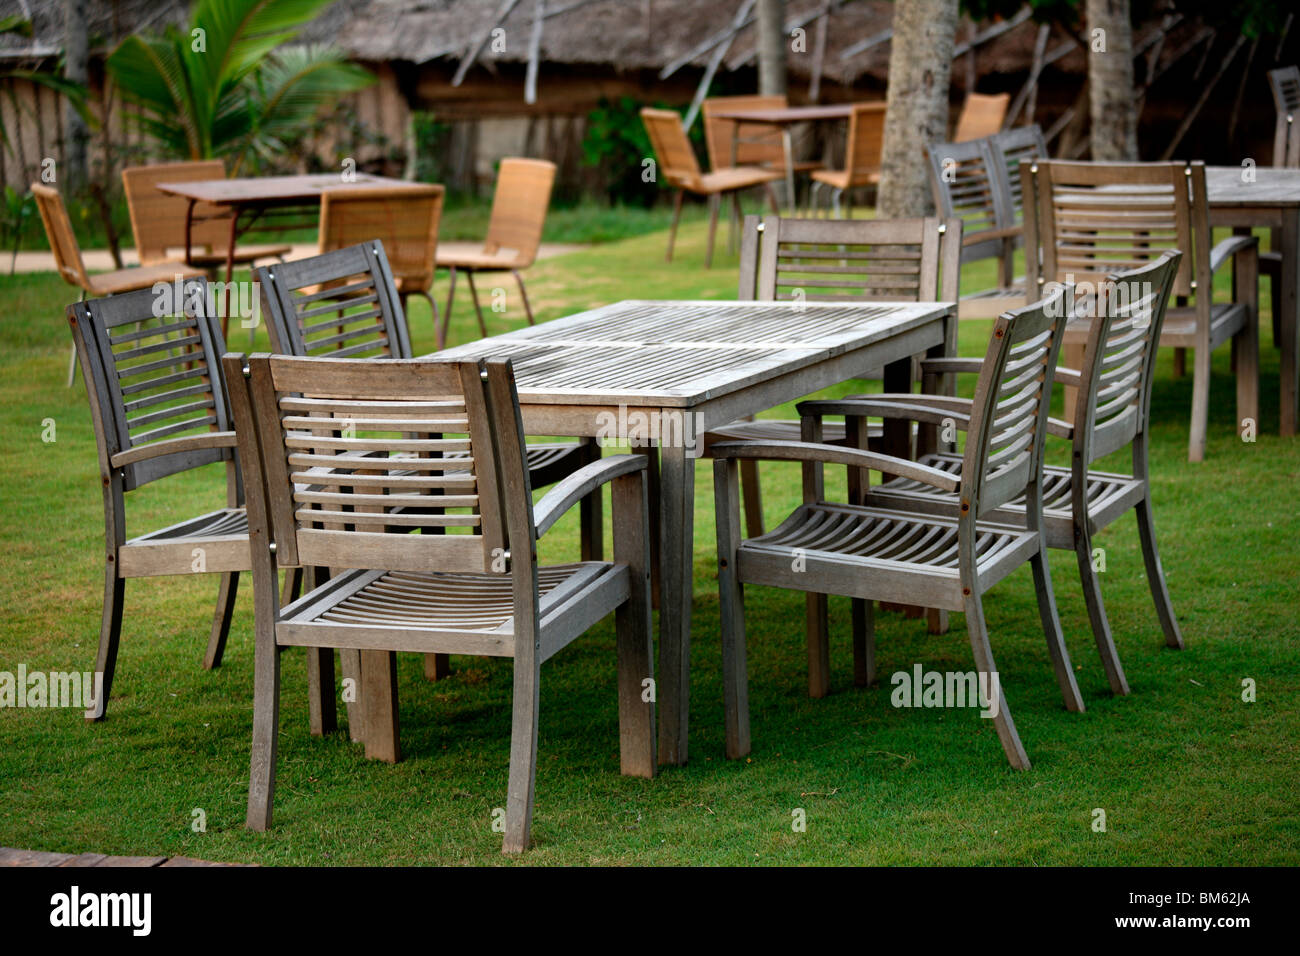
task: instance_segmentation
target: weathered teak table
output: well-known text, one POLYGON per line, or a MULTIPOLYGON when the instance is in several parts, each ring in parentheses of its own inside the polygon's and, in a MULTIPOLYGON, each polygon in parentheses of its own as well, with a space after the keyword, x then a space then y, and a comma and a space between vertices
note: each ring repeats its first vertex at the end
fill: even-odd
MULTIPOLYGON (((256 223, 260 231, 285 231, 315 224, 315 209, 320 206, 323 191, 330 188, 398 188, 417 184, 366 174, 355 174, 345 179, 341 173, 205 180, 159 184, 157 188, 162 192, 186 198, 189 202, 186 225, 186 261, 190 260, 192 231, 197 203, 204 203, 223 208, 222 216, 230 219, 230 237, 225 270, 225 282, 229 284, 233 275, 234 256, 238 238, 256 223), (278 216, 283 220, 277 224, 267 221, 278 216), (303 209, 310 211, 310 218, 304 218, 303 209)), ((228 333, 228 316, 223 319, 223 331, 228 333)))
POLYGON ((1240 227, 1266 227, 1276 230, 1273 235, 1280 238, 1279 248, 1273 250, 1281 253, 1279 340, 1277 344, 1281 352, 1280 383, 1280 433, 1285 436, 1296 435, 1300 412, 1300 294, 1300 169, 1225 167, 1206 167, 1206 178, 1211 226, 1240 227))
MULTIPOLYGON (((911 355, 946 355, 956 341, 954 303, 833 303, 657 301, 625 301, 540 325, 462 345, 436 355, 451 358, 508 356, 513 360, 525 429, 529 434, 644 439, 659 449, 660 495, 657 511, 660 576, 660 640, 657 681, 660 763, 686 763, 688 754, 689 666, 693 547, 694 466, 706 430, 799 398, 884 366, 887 391, 910 388, 911 355)), ((906 423, 886 437, 888 451, 908 454, 906 423)))

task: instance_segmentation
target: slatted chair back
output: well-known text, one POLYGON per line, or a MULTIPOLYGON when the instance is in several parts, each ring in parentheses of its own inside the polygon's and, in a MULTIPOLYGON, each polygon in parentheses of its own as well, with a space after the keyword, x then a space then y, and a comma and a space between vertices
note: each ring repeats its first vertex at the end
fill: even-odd
POLYGON ((410 358, 411 348, 406 322, 382 242, 370 241, 306 259, 260 267, 255 272, 272 347, 281 354, 304 356, 410 358))
POLYGON ((932 191, 939 214, 946 218, 959 218, 963 224, 962 262, 968 262, 1002 255, 1003 243, 997 231, 1005 227, 1010 214, 1005 190, 1001 189, 984 140, 959 143, 941 143, 930 146, 927 151, 932 191))
MULTIPOLYGON (((769 215, 762 220, 761 242, 747 242, 742 249, 740 298, 766 300, 849 301, 957 301, 961 224, 959 219, 920 218, 893 220, 849 220, 787 219, 769 215), (757 256, 756 269, 746 262, 757 256), (755 277, 746 290, 746 275, 755 277)), ((759 234, 757 217, 747 217, 745 236, 759 234)))
POLYGON ((1146 265, 1170 250, 1182 251, 1173 287, 1174 295, 1191 296, 1198 287, 1209 291, 1209 261, 1210 237, 1204 163, 1094 163, 1047 160, 1020 166, 1028 196, 1035 197, 1039 213, 1035 223, 1026 222, 1026 244, 1035 239, 1041 253, 1041 275, 1037 275, 1036 256, 1026 255, 1027 278, 1041 285, 1049 281, 1102 283, 1111 274, 1146 265))
POLYGON ((1019 167, 1024 162, 1049 158, 1045 141, 1041 128, 1036 124, 998 133, 981 141, 986 145, 988 152, 988 165, 995 178, 995 182, 1004 193, 1008 226, 1019 225, 1023 219, 1023 192, 1019 167))
POLYGON ((416 288, 426 289, 432 284, 435 268, 437 238, 444 198, 444 186, 429 184, 413 184, 408 187, 382 189, 342 187, 327 190, 322 193, 319 241, 320 252, 324 253, 379 239, 386 254, 393 277, 416 288))
POLYGON ((1275 128, 1273 166, 1281 168, 1300 168, 1300 124, 1296 121, 1300 113, 1300 67, 1293 65, 1269 71, 1268 76, 1277 114, 1275 128))
POLYGON ((556 172, 556 165, 550 161, 522 158, 501 159, 484 250, 490 256, 509 249, 515 253, 512 268, 521 269, 532 265, 540 244, 556 172))
POLYGON ((737 109, 784 109, 789 105, 786 95, 740 95, 708 98, 703 101, 702 108, 706 146, 711 170, 716 172, 727 167, 768 165, 783 168, 785 164, 783 140, 779 129, 768 124, 746 123, 730 119, 719 118, 714 115, 717 111, 737 109), (733 141, 735 145, 734 161, 732 155, 733 141))
POLYGON ((881 169, 886 111, 884 102, 855 103, 850 118, 846 146, 846 168, 850 174, 849 180, 850 186, 866 185, 876 181, 881 169))
MULTIPOLYGON (((1005 313, 996 320, 973 398, 959 490, 962 522, 971 522, 962 535, 964 547, 975 547, 974 520, 1023 495, 1041 495, 1042 449, 1048 422, 1053 376, 1067 318, 1064 289, 1056 288, 1041 302, 1005 313)), ((1037 518, 1037 505, 1027 509, 1031 522, 1037 518)))
MULTIPOLYGON (((186 198, 165 193, 157 188, 158 184, 225 179, 226 173, 221 159, 148 165, 123 169, 122 179, 137 250, 142 265, 169 260, 169 250, 187 249, 186 230, 189 202, 186 198)), ((208 251, 227 248, 230 238, 230 214, 210 204, 197 203, 194 210, 190 238, 190 249, 208 251)))
POLYGON ((167 285, 165 290, 146 289, 77 303, 69 308, 88 393, 103 472, 121 471, 123 490, 129 491, 154 480, 214 462, 232 460, 230 447, 213 447, 207 437, 213 432, 227 432, 230 427, 219 361, 224 345, 206 281, 200 278, 167 285), (172 451, 154 456, 163 442, 172 451), (159 320, 161 324, 145 325, 147 320, 159 320))
POLYGON ((959 117, 953 138, 953 142, 964 142, 992 135, 1000 130, 1006 115, 1010 101, 1010 94, 981 94, 972 92, 968 94, 959 117))
POLYGON ((670 185, 690 189, 698 189, 701 175, 697 159, 682 124, 680 115, 672 110, 643 108, 640 113, 657 160, 659 178, 670 185))
POLYGON ((53 255, 58 272, 68 283, 85 291, 90 292, 90 282, 72 226, 60 194, 56 189, 40 184, 33 183, 30 189, 35 198, 53 255))
MULTIPOLYGON (((505 448, 514 461, 523 461, 517 415, 492 417, 482 363, 427 360, 376 361, 261 355, 247 359, 231 355, 224 360, 231 379, 235 421, 246 463, 250 533, 266 526, 275 545, 278 565, 378 569, 396 572, 506 572, 508 542, 497 447, 505 448), (255 440, 256 456, 247 448, 255 440)), ((511 494, 531 502, 527 473, 523 468, 512 479, 511 494)))
POLYGON ((1080 393, 1089 397, 1075 406, 1074 462, 1085 469, 1095 461, 1125 447, 1146 430, 1157 349, 1168 301, 1182 253, 1170 250, 1150 264, 1112 276, 1098 291, 1088 312, 1090 327, 1081 370, 1080 393))

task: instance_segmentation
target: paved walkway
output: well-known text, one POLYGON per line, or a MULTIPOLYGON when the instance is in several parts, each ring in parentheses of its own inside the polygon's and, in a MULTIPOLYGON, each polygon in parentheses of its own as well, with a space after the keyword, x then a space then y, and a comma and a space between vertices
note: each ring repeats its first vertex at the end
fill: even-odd
POLYGON ((197 867, 220 866, 251 866, 256 864, 230 864, 209 862, 187 857, 139 857, 113 856, 93 853, 73 854, 22 850, 0 847, 0 866, 27 867, 197 867))
MULTIPOLYGON (((53 253, 46 251, 25 251, 18 254, 15 269, 15 273, 48 272, 55 271, 53 253)), ((111 271, 115 268, 110 251, 104 250, 83 250, 83 257, 87 270, 91 272, 111 271)), ((544 243, 539 247, 538 258, 545 259, 586 248, 582 244, 544 243)), ((451 253, 477 252, 482 248, 478 242, 445 242, 439 244, 439 249, 451 253)), ((288 258, 292 260, 306 258, 318 254, 317 244, 304 243, 294 245, 288 258)), ((123 266, 137 266, 139 262, 134 249, 123 249, 123 266)), ((0 254, 0 273, 7 272, 9 255, 0 254)))

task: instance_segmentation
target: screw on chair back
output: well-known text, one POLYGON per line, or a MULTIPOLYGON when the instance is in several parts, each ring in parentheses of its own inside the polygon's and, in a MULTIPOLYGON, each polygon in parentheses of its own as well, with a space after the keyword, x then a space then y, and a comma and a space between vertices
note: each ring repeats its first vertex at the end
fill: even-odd
MULTIPOLYGON (((266 528, 275 544, 277 565, 373 569, 392 571, 503 572, 508 544, 497 449, 523 440, 507 416, 491 417, 480 363, 397 360, 370 363, 339 359, 260 355, 248 358, 246 379, 238 355, 226 358, 227 373, 238 376, 248 394, 235 393, 234 404, 241 443, 256 438, 258 454, 246 467, 250 530, 266 528)), ((510 491, 531 500, 526 470, 520 470, 510 491)))
MULTIPOLYGON (((137 250, 142 264, 166 261, 169 257, 169 250, 186 249, 186 225, 190 200, 157 189, 158 184, 223 179, 227 176, 221 159, 199 161, 169 163, 127 168, 122 171, 122 180, 137 250)), ((227 247, 230 239, 230 213, 210 204, 198 203, 194 207, 189 248, 210 252, 227 247)))
MULTIPOLYGON (((973 398, 959 490, 961 518, 964 525, 963 543, 973 561, 976 544, 974 520, 1027 493, 1033 498, 1041 494, 1042 452, 1049 415, 1052 381, 1067 319, 1064 290, 1056 289, 1040 302, 1002 315, 996 321, 973 398)), ((1027 510, 1031 531, 1037 528, 1039 504, 1036 499, 1027 510)))
POLYGON ((224 346, 205 279, 188 279, 181 283, 80 302, 68 309, 86 381, 103 473, 120 472, 123 489, 128 491, 160 478, 217 461, 232 461, 232 444, 227 437, 218 442, 213 433, 229 433, 230 427, 219 362, 224 346), (145 326, 148 319, 159 319, 161 325, 145 326))
POLYGON ((1300 168, 1300 124, 1295 121, 1300 112, 1300 67, 1293 65, 1269 71, 1268 76, 1277 114, 1274 139, 1273 166, 1281 168, 1300 168))
POLYGON ((710 167, 713 172, 732 167, 770 165, 784 169, 785 157, 782 135, 779 128, 766 124, 757 124, 717 117, 713 114, 720 110, 745 109, 783 109, 789 105, 786 95, 739 95, 707 98, 703 101, 701 114, 704 124, 705 138, 710 167), (733 142, 735 149, 734 160, 732 154, 733 142))
POLYGON ((495 255, 507 249, 515 253, 510 268, 522 269, 532 265, 540 244, 556 172, 556 165, 550 161, 522 158, 501 159, 484 249, 484 254, 495 255))
POLYGON ((989 136, 999 131, 1006 116, 1011 97, 1008 93, 994 94, 981 94, 972 92, 968 94, 959 117, 953 138, 953 142, 964 142, 989 136))
POLYGON ((433 283, 438 232, 444 197, 444 187, 440 185, 414 185, 384 189, 345 187, 328 189, 322 193, 319 244, 322 253, 376 240, 381 240, 393 276, 404 286, 404 291, 427 290, 433 283))
POLYGON ((657 160, 659 177, 670 185, 698 191, 701 175, 699 165, 678 113, 672 110, 643 108, 640 113, 657 160))
POLYGON ((872 184, 878 180, 881 169, 886 111, 884 102, 855 103, 849 122, 846 149, 846 169, 849 174, 849 187, 872 184))
POLYGON ((1091 322, 1080 375, 1080 394, 1087 397, 1076 406, 1073 435, 1075 467, 1085 469, 1095 461, 1125 447, 1146 433, 1156 354, 1170 293, 1182 254, 1177 250, 1163 253, 1155 262, 1112 276, 1097 291, 1091 305, 1085 303, 1091 322))
POLYGON ((91 285, 73 229, 60 193, 55 188, 35 183, 29 187, 36 200, 37 206, 53 253, 57 270, 66 282, 87 292, 91 291, 91 285))
POLYGON ((411 350, 407 326, 382 242, 370 241, 306 259, 262 267, 255 271, 272 346, 278 352, 295 356, 368 357, 410 358, 411 350))

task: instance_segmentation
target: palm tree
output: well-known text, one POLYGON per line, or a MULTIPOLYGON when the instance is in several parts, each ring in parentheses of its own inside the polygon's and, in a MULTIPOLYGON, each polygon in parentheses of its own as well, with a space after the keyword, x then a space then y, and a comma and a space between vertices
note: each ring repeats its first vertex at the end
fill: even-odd
POLYGON ((171 27, 161 36, 130 36, 108 57, 109 72, 126 99, 140 108, 139 126, 169 154, 184 159, 228 158, 236 174, 248 157, 286 151, 286 141, 308 124, 327 101, 372 83, 374 78, 363 68, 346 62, 340 51, 325 45, 287 45, 331 0, 198 0, 186 32, 171 27))

